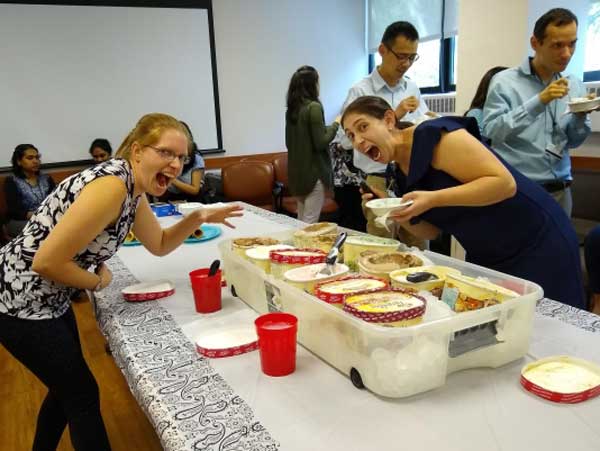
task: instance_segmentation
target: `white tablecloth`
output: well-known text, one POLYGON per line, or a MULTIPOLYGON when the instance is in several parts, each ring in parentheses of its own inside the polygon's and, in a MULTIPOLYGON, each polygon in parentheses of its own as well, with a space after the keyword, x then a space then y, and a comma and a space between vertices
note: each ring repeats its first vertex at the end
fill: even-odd
MULTIPOLYGON (((294 221, 250 210, 242 218, 233 221, 239 226, 234 230, 223 227, 222 237, 203 243, 184 245, 168 257, 153 257, 141 247, 123 248, 112 262, 116 283, 97 303, 98 319, 133 392, 155 426, 166 449, 236 449, 329 450, 334 451, 412 449, 451 450, 600 450, 600 397, 577 405, 563 405, 547 402, 523 390, 519 384, 520 369, 528 362, 548 355, 567 354, 600 362, 600 333, 600 318, 547 300, 541 303, 535 318, 529 355, 524 359, 497 369, 472 369, 449 375, 444 387, 406 399, 383 399, 365 390, 356 390, 347 377, 299 346, 296 372, 287 377, 273 378, 261 374, 258 352, 253 352, 236 357, 208 360, 195 355, 192 342, 197 332, 232 324, 251 324, 257 314, 223 289, 223 310, 206 316, 195 313, 188 272, 208 265, 219 256, 215 245, 222 239, 277 232, 294 225, 294 221), (132 276, 141 281, 168 278, 176 284, 176 294, 164 300, 137 304, 127 304, 119 298, 119 289, 134 281, 132 276), (545 315, 553 315, 578 325, 573 325, 545 315)), ((177 219, 168 218, 162 220, 165 225, 177 219)))

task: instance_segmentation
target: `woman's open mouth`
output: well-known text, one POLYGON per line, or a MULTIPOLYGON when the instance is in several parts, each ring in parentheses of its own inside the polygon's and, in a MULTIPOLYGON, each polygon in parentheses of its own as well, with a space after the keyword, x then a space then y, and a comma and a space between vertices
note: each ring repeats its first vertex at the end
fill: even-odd
POLYGON ((162 173, 158 173, 156 176, 156 180, 159 187, 164 190, 167 188, 172 179, 175 177, 168 174, 162 173))
POLYGON ((378 147, 374 146, 371 146, 371 147, 367 149, 366 154, 368 157, 375 161, 378 161, 381 156, 381 153, 378 147))

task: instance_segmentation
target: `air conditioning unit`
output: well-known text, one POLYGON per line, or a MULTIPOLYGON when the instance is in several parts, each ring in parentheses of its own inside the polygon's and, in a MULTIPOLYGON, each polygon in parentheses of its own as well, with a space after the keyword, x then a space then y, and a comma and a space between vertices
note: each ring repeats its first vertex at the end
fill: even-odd
MULTIPOLYGON (((600 82, 593 81, 595 82, 588 82, 584 83, 588 94, 594 94, 598 97, 600 97, 600 82)), ((593 132, 600 132, 600 112, 597 111, 590 114, 591 124, 591 128, 593 132)))
POLYGON ((436 113, 443 115, 455 115, 455 93, 448 93, 446 94, 436 94, 426 95, 428 94, 422 96, 426 104, 430 110, 436 113))

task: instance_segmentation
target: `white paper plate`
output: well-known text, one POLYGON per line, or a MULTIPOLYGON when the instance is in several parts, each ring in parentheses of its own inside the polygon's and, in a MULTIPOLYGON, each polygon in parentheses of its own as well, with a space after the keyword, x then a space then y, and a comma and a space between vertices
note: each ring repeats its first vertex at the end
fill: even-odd
POLYGON ((175 290, 174 285, 169 280, 160 280, 156 281, 135 284, 127 287, 122 290, 122 295, 125 300, 130 301, 143 301, 154 300, 170 296, 170 295, 174 294, 175 290))
POLYGON ((582 98, 575 98, 568 102, 569 111, 573 113, 582 112, 586 112, 594 109, 600 106, 600 97, 592 99, 582 98))
POLYGON ((210 332, 196 336, 196 349, 201 355, 212 358, 217 358, 228 357, 238 355, 258 349, 258 339, 254 325, 245 327, 233 327, 210 332))

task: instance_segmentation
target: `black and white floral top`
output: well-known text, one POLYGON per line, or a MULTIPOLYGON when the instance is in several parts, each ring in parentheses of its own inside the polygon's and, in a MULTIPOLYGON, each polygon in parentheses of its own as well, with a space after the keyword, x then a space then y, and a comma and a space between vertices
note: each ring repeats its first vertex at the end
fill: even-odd
POLYGON ((109 226, 74 257, 75 263, 86 270, 107 260, 114 255, 124 240, 134 221, 139 197, 133 198, 134 182, 132 169, 128 162, 122 159, 112 159, 83 171, 64 180, 56 188, 43 202, 28 222, 20 235, 0 249, 0 312, 15 317, 34 320, 56 318, 65 313, 70 304, 70 297, 75 289, 44 279, 30 269, 34 256, 40 245, 87 184, 100 177, 110 175, 120 177, 126 184, 127 194, 116 223, 109 226))

